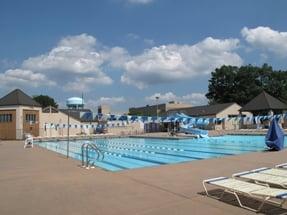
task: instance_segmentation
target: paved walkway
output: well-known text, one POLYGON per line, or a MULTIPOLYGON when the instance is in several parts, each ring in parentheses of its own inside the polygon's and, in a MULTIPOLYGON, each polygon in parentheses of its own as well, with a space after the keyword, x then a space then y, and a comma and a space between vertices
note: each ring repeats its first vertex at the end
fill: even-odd
MULTIPOLYGON (((109 172, 101 169, 85 170, 80 167, 80 162, 72 159, 67 159, 60 155, 41 148, 23 149, 23 144, 18 142, 0 142, 0 215, 12 215, 16 214, 23 215, 46 215, 51 214, 84 215, 88 214, 99 215, 119 214, 132 215, 151 215, 214 214, 255 214, 239 207, 232 196, 226 195, 224 202, 212 199, 203 195, 202 180, 210 177, 229 176, 235 172, 266 166, 271 167, 278 163, 287 162, 287 151, 254 153, 237 156, 231 156, 223 158, 204 160, 172 165, 115 172, 109 172)), ((280 214, 287 213, 287 211, 268 205, 262 209, 264 214, 280 214)), ((257 203, 245 198, 248 203, 252 205, 257 203)))

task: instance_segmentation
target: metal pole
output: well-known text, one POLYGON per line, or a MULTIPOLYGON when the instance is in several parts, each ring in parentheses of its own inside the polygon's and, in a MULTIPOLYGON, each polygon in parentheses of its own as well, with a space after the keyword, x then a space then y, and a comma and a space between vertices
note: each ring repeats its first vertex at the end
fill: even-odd
POLYGON ((159 96, 154 97, 156 98, 156 115, 158 119, 158 102, 159 96))
POLYGON ((159 96, 156 96, 156 119, 158 123, 158 102, 159 96))
POLYGON ((69 150, 70 136, 70 109, 68 109, 68 126, 67 137, 68 135, 67 140, 67 158, 69 158, 69 150))

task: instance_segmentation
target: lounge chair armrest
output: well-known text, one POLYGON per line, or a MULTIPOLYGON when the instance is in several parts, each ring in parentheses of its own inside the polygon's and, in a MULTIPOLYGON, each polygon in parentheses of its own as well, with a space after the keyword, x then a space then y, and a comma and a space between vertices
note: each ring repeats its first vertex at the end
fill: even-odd
POLYGON ((254 172, 260 172, 264 170, 271 169, 268 167, 262 167, 260 168, 258 168, 250 171, 254 172))
POLYGON ((228 177, 218 177, 216 178, 212 178, 204 180, 203 179, 203 183, 209 183, 222 180, 228 179, 228 177))
POLYGON ((287 163, 283 163, 278 165, 274 166, 277 168, 283 168, 287 167, 287 163))
POLYGON ((259 168, 248 171, 245 171, 233 174, 232 177, 239 177, 243 175, 247 175, 253 173, 257 173, 271 168, 267 167, 261 167, 263 168, 259 168))
POLYGON ((251 171, 245 171, 241 172, 235 173, 231 176, 234 178, 235 177, 239 177, 243 175, 246 175, 252 173, 251 171))

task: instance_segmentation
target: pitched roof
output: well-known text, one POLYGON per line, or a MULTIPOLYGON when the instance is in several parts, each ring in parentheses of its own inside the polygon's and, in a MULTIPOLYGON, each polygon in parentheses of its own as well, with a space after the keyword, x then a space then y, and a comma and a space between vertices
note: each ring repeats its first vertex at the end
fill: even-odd
POLYGON ((254 111, 271 110, 287 110, 287 105, 264 91, 262 93, 257 96, 240 109, 240 111, 254 111))
POLYGON ((177 111, 182 111, 186 114, 190 116, 202 116, 215 115, 219 113, 227 108, 232 105, 237 103, 225 103, 221 104, 216 104, 212 105, 198 106, 186 108, 173 109, 172 111, 179 110, 177 111))
POLYGON ((29 96, 19 89, 16 89, 9 93, 5 96, 0 99, 0 106, 8 106, 15 105, 32 106, 41 107, 41 105, 37 102, 34 100, 29 96))

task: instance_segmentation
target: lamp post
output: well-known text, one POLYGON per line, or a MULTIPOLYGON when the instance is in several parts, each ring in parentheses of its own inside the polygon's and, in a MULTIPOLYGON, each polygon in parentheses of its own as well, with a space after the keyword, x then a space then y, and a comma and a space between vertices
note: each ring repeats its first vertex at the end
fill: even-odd
POLYGON ((68 128, 67 133, 67 158, 69 158, 69 149, 70 135, 70 109, 68 109, 68 126, 67 130, 68 128))
POLYGON ((156 116, 158 120, 158 104, 159 96, 154 97, 156 98, 156 116))

